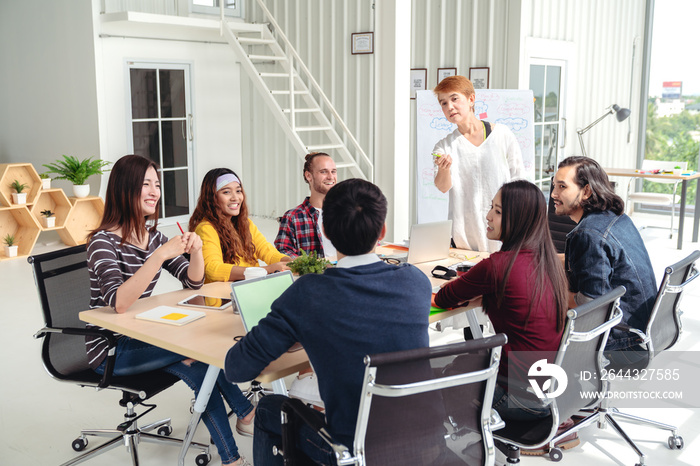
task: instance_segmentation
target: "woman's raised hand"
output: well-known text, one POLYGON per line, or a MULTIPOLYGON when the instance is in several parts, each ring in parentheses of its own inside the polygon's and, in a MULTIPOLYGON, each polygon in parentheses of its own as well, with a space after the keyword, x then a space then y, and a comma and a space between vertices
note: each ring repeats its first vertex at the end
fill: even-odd
MULTIPOLYGON (((159 247, 156 251, 160 255, 163 262, 178 256, 186 252, 185 248, 187 244, 183 236, 175 236, 166 243, 159 247)), ((200 250, 201 248, 201 239, 200 241, 200 250)))
POLYGON ((452 159, 450 155, 448 154, 441 154, 441 156, 435 158, 435 165, 441 170, 448 169, 450 168, 452 163, 452 159))
POLYGON ((185 244, 185 253, 192 254, 197 252, 202 249, 202 241, 200 237, 196 233, 192 232, 187 232, 182 235, 182 239, 185 244))

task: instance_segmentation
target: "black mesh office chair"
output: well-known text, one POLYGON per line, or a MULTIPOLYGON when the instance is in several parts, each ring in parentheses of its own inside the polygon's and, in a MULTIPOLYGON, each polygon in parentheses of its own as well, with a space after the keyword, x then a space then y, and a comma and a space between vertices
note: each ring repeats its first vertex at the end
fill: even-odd
MULTIPOLYGON (((585 409, 597 404, 599 399, 594 394, 601 394, 605 389, 601 374, 604 365, 603 352, 610 330, 621 321, 622 313, 619 307, 619 299, 625 292, 625 287, 620 287, 575 309, 568 311, 566 325, 559 348, 553 363, 565 371, 567 382, 565 391, 556 397, 543 401, 551 407, 551 415, 536 421, 522 421, 506 420, 506 426, 494 435, 501 450, 509 456, 509 464, 519 463, 519 452, 513 451, 513 447, 530 449, 548 446, 549 456, 553 461, 560 461, 563 456, 561 449, 556 447, 556 443, 597 419, 592 415, 565 432, 558 434, 557 430, 561 422, 585 409), (590 397, 582 396, 583 392, 590 394, 590 397)), ((550 390, 541 389, 546 393, 552 393, 562 381, 555 378, 550 379, 550 390)), ((511 352, 509 358, 525 356, 524 352, 511 352)), ((545 380, 537 380, 541 387, 545 387, 545 380)), ((531 391, 523 389, 521 396, 531 391)), ((533 399, 538 399, 532 394, 533 399)))
MULTIPOLYGON (((644 330, 635 329, 623 324, 617 326, 639 335, 647 349, 646 357, 636 364, 624 366, 611 363, 606 369, 618 371, 622 369, 632 369, 643 370, 650 366, 656 356, 661 352, 672 347, 679 340, 682 329, 679 306, 683 292, 688 284, 697 278, 698 274, 695 264, 700 258, 700 251, 696 250, 684 259, 670 266, 666 267, 648 323, 644 330)), ((606 397, 594 411, 599 428, 606 428, 606 420, 635 452, 639 457, 639 465, 646 465, 646 456, 636 444, 624 431, 616 421, 627 421, 659 428, 672 432, 667 442, 670 449, 682 449, 684 445, 683 438, 677 433, 677 427, 663 423, 620 412, 617 408, 610 406, 610 400, 606 397)), ((613 379, 609 384, 612 389, 616 386, 613 379)))
POLYGON ((501 347, 507 340, 504 333, 489 337, 445 346, 371 355, 365 358, 366 367, 354 441, 354 454, 345 446, 334 441, 315 416, 306 416, 310 409, 299 400, 291 399, 283 403, 283 445, 278 454, 283 454, 287 466, 307 464, 305 456, 297 447, 295 431, 300 422, 309 423, 334 450, 338 465, 362 464, 401 465, 494 465, 495 449, 491 431, 504 425, 497 415, 492 415, 491 405, 500 356, 501 347))
MULTIPOLYGON (((87 266, 86 246, 82 245, 30 257, 28 261, 33 267, 35 281, 44 314, 45 326, 35 334, 35 338, 43 338, 42 355, 43 364, 50 375, 60 381, 75 383, 82 387, 119 390, 123 393, 119 404, 127 409, 123 420, 115 429, 99 429, 83 430, 80 436, 73 441, 72 446, 75 451, 83 451, 88 445, 87 436, 112 437, 109 441, 63 464, 63 466, 77 464, 124 444, 130 453, 134 465, 138 465, 137 445, 141 442, 163 443, 176 446, 182 446, 182 440, 169 437, 173 430, 168 419, 138 428, 137 420, 156 407, 143 402, 180 381, 177 377, 162 371, 158 371, 125 377, 112 376, 115 340, 109 332, 85 328, 85 324, 79 320, 78 313, 89 308, 90 296, 90 284, 87 266), (101 335, 110 339, 110 353, 104 375, 100 375, 90 369, 86 356, 85 335, 101 335), (139 404, 150 408, 138 416, 134 409, 139 404), (157 435, 150 432, 157 431, 157 435)), ((203 451, 196 458, 197 465, 206 465, 210 459, 208 445, 192 443, 203 451)))

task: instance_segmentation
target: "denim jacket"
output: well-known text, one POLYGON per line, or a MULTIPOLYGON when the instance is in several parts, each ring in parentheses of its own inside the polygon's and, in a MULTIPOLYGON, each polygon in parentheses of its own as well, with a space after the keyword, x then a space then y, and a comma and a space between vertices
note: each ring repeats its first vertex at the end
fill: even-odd
MULTIPOLYGON (((647 251, 637 229, 630 218, 625 214, 618 216, 609 211, 587 213, 567 236, 565 255, 565 263, 570 290, 590 298, 596 298, 621 285, 626 288, 626 293, 621 297, 620 306, 623 313, 622 322, 632 327, 645 331, 657 293, 655 277, 647 251)), ((612 329, 605 350, 614 350, 627 348, 640 342, 636 335, 619 329, 612 329)))

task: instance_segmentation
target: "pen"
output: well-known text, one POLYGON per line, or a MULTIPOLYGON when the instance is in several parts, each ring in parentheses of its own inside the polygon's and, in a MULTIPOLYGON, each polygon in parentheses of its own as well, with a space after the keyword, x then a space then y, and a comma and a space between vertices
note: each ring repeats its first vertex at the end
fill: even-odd
POLYGON ((432 153, 432 157, 433 156, 437 158, 439 158, 443 155, 439 153, 432 153))
POLYGON ((185 233, 182 227, 179 222, 176 222, 182 234, 184 234, 185 233))

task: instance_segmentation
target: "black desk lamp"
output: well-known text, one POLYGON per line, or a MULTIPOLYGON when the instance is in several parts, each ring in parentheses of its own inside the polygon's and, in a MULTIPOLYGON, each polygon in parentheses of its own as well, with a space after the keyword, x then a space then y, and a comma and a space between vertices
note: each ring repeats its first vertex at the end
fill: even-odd
POLYGON ((609 115, 616 114, 617 121, 621 122, 628 118, 631 113, 629 109, 625 108, 621 108, 616 104, 614 104, 608 108, 604 114, 596 120, 584 128, 577 130, 578 137, 580 144, 583 156, 588 157, 583 142, 582 135, 609 115))

